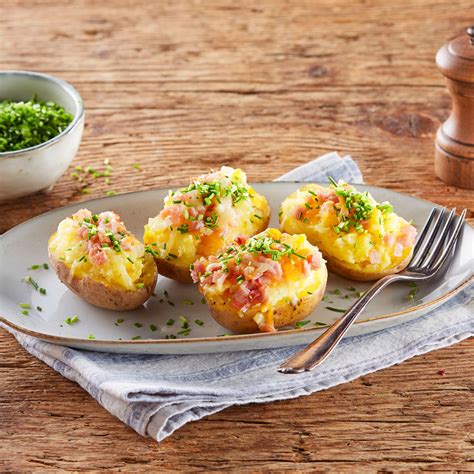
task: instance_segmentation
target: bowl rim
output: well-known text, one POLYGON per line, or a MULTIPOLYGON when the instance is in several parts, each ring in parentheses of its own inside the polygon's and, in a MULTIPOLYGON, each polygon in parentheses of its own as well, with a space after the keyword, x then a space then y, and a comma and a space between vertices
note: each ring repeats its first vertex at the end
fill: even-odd
POLYGON ((73 100, 76 105, 76 112, 70 124, 62 132, 46 141, 37 145, 19 150, 0 152, 0 158, 7 158, 17 156, 37 150, 50 147, 65 136, 71 133, 77 126, 84 114, 84 108, 83 101, 78 91, 70 84, 62 79, 46 74, 34 71, 16 70, 4 70, 0 72, 0 79, 4 76, 10 75, 27 76, 54 83, 57 86, 67 93, 73 100))

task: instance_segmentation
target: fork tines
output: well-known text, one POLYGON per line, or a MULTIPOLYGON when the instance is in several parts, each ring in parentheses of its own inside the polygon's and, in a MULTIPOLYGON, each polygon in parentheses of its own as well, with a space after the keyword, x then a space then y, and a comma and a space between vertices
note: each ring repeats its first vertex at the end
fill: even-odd
POLYGON ((466 215, 466 209, 464 209, 458 218, 455 214, 456 208, 449 211, 445 208, 434 208, 431 212, 417 240, 414 250, 414 255, 407 269, 408 271, 434 273, 440 268, 455 245, 466 215))

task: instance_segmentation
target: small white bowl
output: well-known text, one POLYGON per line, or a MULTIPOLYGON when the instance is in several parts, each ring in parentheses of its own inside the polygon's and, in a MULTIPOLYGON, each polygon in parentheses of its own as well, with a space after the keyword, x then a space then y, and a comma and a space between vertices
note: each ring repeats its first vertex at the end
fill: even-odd
POLYGON ((57 179, 62 175, 76 155, 82 136, 84 125, 84 111, 83 102, 77 90, 66 82, 48 75, 35 72, 21 71, 1 71, 0 76, 0 100, 26 101, 35 96, 42 101, 52 101, 61 106, 74 117, 69 126, 58 135, 41 144, 22 150, 0 153, 0 201, 22 196, 42 190, 50 189, 57 179))

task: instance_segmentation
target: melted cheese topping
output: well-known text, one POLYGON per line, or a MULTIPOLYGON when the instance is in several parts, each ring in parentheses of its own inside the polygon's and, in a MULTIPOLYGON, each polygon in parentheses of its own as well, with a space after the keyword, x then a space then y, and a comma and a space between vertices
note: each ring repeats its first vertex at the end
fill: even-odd
POLYGON ((89 210, 82 209, 72 216, 65 219, 59 223, 57 231, 50 237, 48 246, 49 252, 64 263, 69 269, 71 278, 82 278, 86 276, 95 280, 126 289, 135 289, 142 281, 144 266, 144 255, 145 249, 143 244, 127 231, 117 215, 111 212, 105 212, 97 215, 101 222, 98 226, 104 246, 96 239, 95 243, 90 240, 87 230, 81 223, 86 219, 91 220, 92 214, 89 210), (115 250, 110 240, 101 231, 112 231, 113 225, 118 226, 123 235, 112 232, 120 241, 119 245, 120 251, 115 250))
POLYGON ((268 203, 264 197, 258 194, 248 185, 245 173, 241 170, 228 167, 223 167, 218 171, 193 179, 191 186, 171 193, 164 199, 164 208, 156 218, 150 218, 145 228, 144 243, 151 248, 155 256, 169 260, 180 266, 189 266, 200 256, 216 254, 236 238, 240 236, 245 238, 254 234, 260 230, 269 213, 268 203), (195 189, 188 189, 196 186, 210 184, 215 187, 216 183, 224 191, 217 195, 206 196, 195 189), (243 198, 237 199, 241 191, 247 194, 243 198))
POLYGON ((408 245, 397 246, 397 242, 403 239, 404 230, 410 229, 413 240, 416 233, 407 221, 393 212, 384 212, 377 207, 377 203, 369 193, 368 198, 373 208, 368 217, 362 224, 363 230, 359 232, 353 228, 348 231, 338 231, 337 227, 341 221, 340 214, 332 201, 319 202, 315 195, 322 194, 327 194, 330 190, 314 184, 310 184, 302 187, 294 193, 287 197, 281 206, 280 214, 280 224, 283 231, 293 234, 305 233, 310 241, 319 247, 326 257, 338 259, 345 267, 375 273, 399 264, 412 252, 413 242, 408 245), (376 263, 371 255, 376 257, 376 263))

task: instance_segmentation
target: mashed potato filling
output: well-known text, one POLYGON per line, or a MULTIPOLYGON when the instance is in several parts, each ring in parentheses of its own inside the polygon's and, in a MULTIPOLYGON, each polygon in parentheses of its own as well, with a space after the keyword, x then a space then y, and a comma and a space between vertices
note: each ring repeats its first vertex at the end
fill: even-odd
POLYGON ((315 184, 311 184, 304 186, 288 197, 282 204, 279 216, 282 230, 289 233, 305 233, 310 241, 319 247, 325 256, 337 259, 341 264, 348 268, 361 269, 375 273, 397 265, 406 259, 412 250, 417 230, 405 220, 393 212, 393 208, 388 202, 378 203, 368 192, 360 193, 346 183, 341 181, 337 183, 333 182, 330 188, 324 188, 315 184))
POLYGON ((145 246, 127 231, 119 216, 112 212, 103 212, 99 214, 94 214, 86 209, 81 209, 76 213, 60 222, 58 229, 51 237, 48 245, 50 253, 65 264, 69 269, 71 278, 80 278, 87 276, 96 280, 127 289, 139 288, 144 284, 141 280, 144 267, 145 246))
POLYGON ((199 282, 201 291, 209 298, 214 294, 225 294, 230 303, 242 316, 248 311, 257 309, 254 319, 261 331, 274 331, 272 309, 283 304, 297 305, 302 299, 310 296, 324 283, 321 268, 324 264, 319 250, 308 242, 305 235, 292 235, 284 234, 275 229, 268 229, 263 232, 243 241, 239 239, 218 256, 202 257, 192 265, 192 275, 194 282, 199 282))
POLYGON ((239 236, 249 237, 259 231, 262 221, 268 213, 268 205, 264 197, 258 194, 248 185, 245 173, 241 170, 223 166, 220 170, 193 179, 189 186, 170 192, 164 201, 164 209, 154 218, 150 218, 145 228, 144 241, 155 257, 170 260, 176 265, 189 266, 198 256, 218 253, 226 243, 230 242, 239 236))

